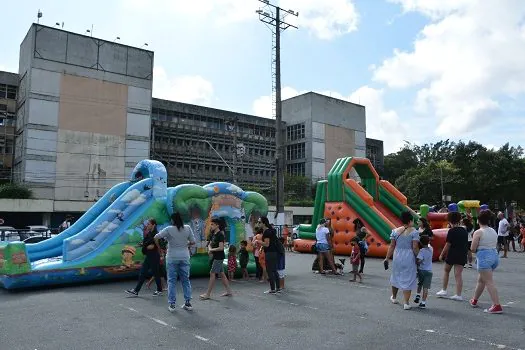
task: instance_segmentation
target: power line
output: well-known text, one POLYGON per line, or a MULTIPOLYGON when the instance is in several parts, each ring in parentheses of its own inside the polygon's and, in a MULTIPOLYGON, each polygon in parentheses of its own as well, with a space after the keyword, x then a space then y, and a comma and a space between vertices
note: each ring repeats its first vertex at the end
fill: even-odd
POLYGON ((256 11, 259 15, 259 20, 267 25, 272 31, 272 93, 273 105, 275 109, 274 115, 276 120, 276 176, 277 180, 276 193, 276 215, 284 212, 284 157, 283 146, 282 123, 281 79, 280 58, 281 41, 280 40, 280 33, 285 30, 291 27, 297 29, 297 27, 286 22, 285 19, 288 15, 292 15, 298 17, 299 13, 292 10, 284 10, 277 6, 270 3, 269 0, 258 0, 265 5, 256 11))

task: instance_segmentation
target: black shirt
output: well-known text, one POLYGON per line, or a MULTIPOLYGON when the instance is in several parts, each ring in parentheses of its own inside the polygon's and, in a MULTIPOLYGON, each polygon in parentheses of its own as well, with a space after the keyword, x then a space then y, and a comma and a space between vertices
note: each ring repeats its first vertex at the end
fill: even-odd
POLYGON ((263 241, 267 238, 269 238, 269 245, 268 247, 264 247, 264 252, 278 252, 277 249, 277 235, 275 230, 271 228, 269 228, 264 231, 262 238, 262 242, 263 241))
POLYGON ((241 266, 246 265, 248 262, 249 257, 248 252, 245 248, 241 248, 239 251, 238 255, 239 259, 239 262, 241 266))
MULTIPOLYGON (((458 261, 462 261, 467 258, 468 248, 468 233, 464 227, 452 227, 448 232, 446 242, 450 243, 450 248, 447 255, 447 260, 450 260, 454 262, 458 261)), ((461 264, 460 262, 456 264, 461 264)))
MULTIPOLYGON (((223 232, 222 231, 218 231, 218 232, 212 234, 212 236, 210 240, 210 247, 213 248, 218 248, 220 243, 221 242, 225 243, 225 236, 223 232)), ((224 250, 219 250, 221 251, 214 251, 212 252, 214 261, 215 260, 223 260, 225 259, 225 255, 224 250)))
POLYGON ((142 252, 144 256, 152 256, 154 257, 161 254, 158 251, 157 247, 154 240, 154 236, 159 232, 153 231, 147 234, 144 238, 142 244, 142 252), (154 249, 150 250, 146 248, 150 245, 154 245, 154 249))

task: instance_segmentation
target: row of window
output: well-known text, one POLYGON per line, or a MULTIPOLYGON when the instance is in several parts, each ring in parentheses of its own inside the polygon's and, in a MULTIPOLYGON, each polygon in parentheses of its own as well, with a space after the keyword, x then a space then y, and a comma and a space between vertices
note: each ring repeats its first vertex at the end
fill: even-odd
POLYGON ((299 124, 288 126, 287 127, 287 140, 290 141, 300 140, 305 138, 305 124, 303 123, 304 124, 299 124))
MULTIPOLYGON (((200 141, 194 141, 178 139, 171 139, 167 137, 159 137, 155 136, 155 142, 159 142, 170 143, 173 145, 181 147, 191 147, 209 150, 212 152, 210 145, 204 142, 200 141)), ((275 150, 262 149, 258 148, 246 147, 245 155, 256 156, 261 156, 275 158, 275 150)), ((214 142, 210 142, 213 147, 216 151, 220 153, 224 152, 227 153, 231 153, 235 152, 236 148, 234 145, 228 145, 220 143, 214 142)))
POLYGON ((0 99, 4 98, 9 99, 16 100, 17 94, 17 87, 15 86, 3 84, 0 84, 0 99))
POLYGON ((286 170, 288 174, 296 176, 305 176, 305 163, 296 163, 294 164, 288 164, 286 170))
POLYGON ((233 120, 228 120, 211 117, 173 111, 156 108, 152 108, 152 120, 166 121, 183 124, 228 131, 233 132, 236 128, 238 132, 246 134, 275 138, 275 128, 245 123, 238 121, 237 123, 233 120))
POLYGON ((301 143, 297 144, 287 145, 287 160, 295 160, 307 158, 306 157, 305 143, 301 143))
MULTIPOLYGON (((227 166, 219 165, 210 165, 191 163, 176 162, 172 164, 177 170, 192 174, 201 174, 205 173, 220 174, 228 174, 232 172, 227 166)), ((239 175, 270 177, 275 176, 275 171, 270 169, 261 170, 261 169, 246 168, 238 169, 239 175)), ((167 162, 164 166, 168 166, 167 162)))

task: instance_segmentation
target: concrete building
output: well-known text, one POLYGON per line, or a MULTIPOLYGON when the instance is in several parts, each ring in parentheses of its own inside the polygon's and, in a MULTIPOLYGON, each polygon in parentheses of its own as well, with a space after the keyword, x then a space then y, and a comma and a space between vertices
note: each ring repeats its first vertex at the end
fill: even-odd
POLYGON ((35 198, 53 200, 53 211, 82 211, 88 207, 110 187, 126 179, 138 161, 149 156, 153 52, 33 23, 20 47, 18 108, 16 122, 16 144, 14 174, 15 181, 25 183, 33 190, 35 198))
POLYGON ((235 181, 242 186, 250 185, 269 186, 275 174, 275 124, 274 120, 228 111, 165 100, 153 99, 152 106, 152 157, 164 163, 168 170, 169 185, 184 183, 204 184, 217 181, 235 181))
POLYGON ((11 171, 13 159, 14 147, 14 129, 16 113, 16 102, 18 90, 18 74, 8 72, 0 71, 0 181, 9 181, 11 178, 11 171))
POLYGON ((366 137, 366 124, 365 107, 360 105, 326 96, 314 92, 310 92, 282 101, 283 119, 287 124, 286 129, 286 156, 287 172, 292 174, 303 175, 310 178, 314 181, 325 178, 330 169, 338 158, 348 156, 365 157, 366 137))
POLYGON ((384 168, 384 148, 383 141, 381 140, 366 138, 366 156, 371 162, 375 169, 382 175, 384 168))

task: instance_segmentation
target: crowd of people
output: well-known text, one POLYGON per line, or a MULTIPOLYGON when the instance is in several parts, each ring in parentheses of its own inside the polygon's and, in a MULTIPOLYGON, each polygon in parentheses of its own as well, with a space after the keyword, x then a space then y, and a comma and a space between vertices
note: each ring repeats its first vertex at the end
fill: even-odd
MULTIPOLYGON (((517 238, 520 250, 525 250, 525 222, 520 216, 511 224, 500 211, 497 216, 497 231, 491 227, 493 213, 489 210, 482 210, 477 219, 478 224, 475 228, 470 218, 457 212, 447 213, 449 228, 445 245, 438 258, 445 263, 441 289, 436 293, 436 297, 459 301, 463 301, 463 268, 473 268, 474 256, 478 276, 477 285, 469 302, 472 307, 478 307, 478 300, 486 288, 493 304, 483 311, 492 314, 503 312, 492 274, 499 264, 499 252, 503 251, 501 258, 506 258, 509 246, 517 238), (453 270, 456 284, 454 294, 449 296, 448 289, 450 274, 453 270)), ((207 291, 199 296, 202 301, 210 299, 218 278, 225 289, 221 296, 230 298, 233 294, 230 282, 235 282, 236 272, 240 266, 242 280, 248 280, 249 242, 256 265, 255 279, 262 283, 268 282, 270 288, 264 293, 273 294, 281 293, 285 286, 285 250, 290 249, 293 243, 290 232, 284 229, 281 238, 267 217, 261 217, 255 226, 250 242, 246 240, 241 241, 238 248, 234 245, 227 247, 224 220, 216 218, 211 220, 207 249, 209 256, 210 276, 207 291), (222 264, 226 258, 228 262, 226 272, 222 264)), ((153 296, 159 296, 163 294, 162 275, 166 278, 168 295, 168 309, 173 312, 176 308, 176 282, 181 281, 184 298, 183 309, 192 310, 192 290, 189 275, 191 246, 196 243, 190 226, 184 225, 179 212, 171 215, 171 225, 158 232, 156 220, 150 219, 144 227, 144 238, 141 245, 144 259, 137 284, 134 288, 126 291, 131 296, 137 296, 149 275, 153 275, 149 283, 155 281, 156 287, 153 296)), ((390 245, 384 263, 385 270, 391 269, 390 283, 392 291, 390 299, 393 304, 398 304, 398 292, 402 291, 403 307, 406 311, 412 308, 410 301, 412 292, 417 290, 414 302, 420 308, 426 308, 433 277, 433 232, 427 220, 421 217, 415 229, 412 213, 403 212, 400 219, 403 225, 392 231, 390 245)), ((314 246, 317 256, 312 269, 326 275, 326 267, 335 275, 342 275, 344 259, 340 259, 342 264, 336 263, 331 224, 330 219, 322 218, 316 229, 316 242, 314 246)), ((369 234, 363 222, 358 218, 353 221, 356 234, 350 243, 352 247, 350 258, 352 282, 362 283, 369 234)))
MULTIPOLYGON (((445 262, 442 284, 442 289, 436 293, 437 297, 449 299, 455 301, 462 301, 463 281, 462 274, 465 266, 471 267, 474 253, 476 257, 476 268, 478 272, 478 278, 474 293, 469 302, 472 307, 478 307, 478 300, 486 287, 493 305, 483 311, 492 314, 498 314, 503 312, 496 287, 493 278, 493 273, 499 263, 498 241, 501 241, 502 233, 506 233, 502 213, 499 213, 499 233, 489 226, 493 215, 490 210, 482 210, 478 217, 479 229, 475 229, 469 219, 458 212, 451 212, 447 215, 449 226, 445 246, 438 259, 445 262), (455 280, 455 293, 449 297, 448 291, 449 277, 453 269, 455 280)), ((417 288, 417 293, 414 301, 421 308, 426 308, 428 294, 432 281, 432 261, 433 251, 430 243, 432 239, 432 231, 427 229, 427 222, 421 219, 418 230, 414 229, 413 218, 409 212, 404 212, 401 216, 402 226, 392 231, 390 248, 384 261, 386 270, 389 262, 392 258, 392 271, 390 281, 392 287, 391 302, 396 304, 399 289, 403 294, 403 308, 407 310, 411 309, 410 300, 412 291, 417 288)))
MULTIPOLYGON (((192 301, 192 289, 190 279, 190 267, 191 247, 196 243, 191 227, 184 224, 180 213, 174 213, 171 217, 171 224, 158 233, 155 219, 149 219, 143 229, 143 240, 140 244, 144 258, 136 287, 125 291, 129 296, 137 297, 148 277, 152 275, 150 283, 154 280, 156 284, 156 289, 153 293, 154 297, 163 295, 162 277, 166 278, 168 295, 168 309, 171 313, 176 310, 176 289, 177 281, 181 281, 184 299, 182 308, 189 311, 193 310, 192 301), (163 273, 163 266, 167 267, 163 273)), ((244 240, 240 242, 239 249, 234 245, 228 246, 227 275, 222 264, 226 258, 225 250, 227 246, 224 220, 217 218, 213 218, 210 223, 210 233, 208 237, 207 249, 209 257, 210 276, 206 292, 198 296, 202 300, 210 300, 217 279, 221 279, 224 289, 221 297, 231 297, 233 293, 230 283, 235 281, 235 274, 240 266, 243 281, 249 279, 247 267, 249 259, 248 242, 244 240)), ((285 251, 289 241, 284 237, 278 237, 276 230, 270 223, 267 217, 261 217, 256 226, 254 235, 251 239, 256 266, 256 279, 260 282, 269 282, 270 288, 264 293, 273 294, 281 293, 285 286, 285 251)))

